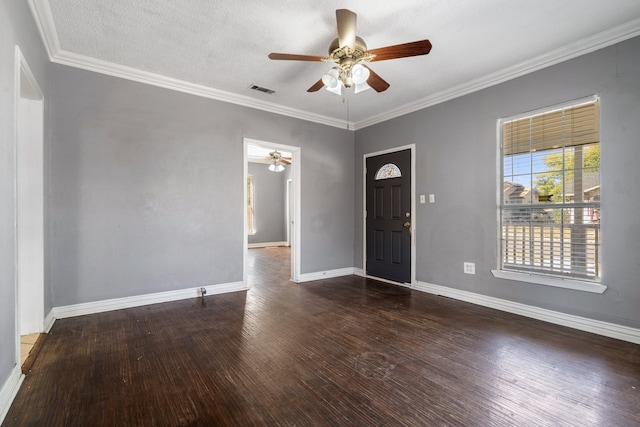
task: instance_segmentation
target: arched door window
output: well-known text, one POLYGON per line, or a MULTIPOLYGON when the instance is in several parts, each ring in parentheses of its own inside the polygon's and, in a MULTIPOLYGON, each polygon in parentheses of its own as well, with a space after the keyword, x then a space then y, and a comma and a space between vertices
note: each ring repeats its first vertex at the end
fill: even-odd
POLYGON ((394 178, 401 177, 402 175, 401 171, 395 164, 391 163, 387 163, 381 167, 376 173, 375 180, 394 178))

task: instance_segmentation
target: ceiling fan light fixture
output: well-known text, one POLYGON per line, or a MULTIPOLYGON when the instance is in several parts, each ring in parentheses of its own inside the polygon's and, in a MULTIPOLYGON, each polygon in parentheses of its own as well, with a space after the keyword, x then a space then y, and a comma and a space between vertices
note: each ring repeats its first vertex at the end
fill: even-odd
POLYGON ((355 86, 354 93, 356 94, 367 90, 371 88, 366 82, 360 83, 356 83, 355 86))
POLYGON ((366 83, 370 75, 369 69, 361 64, 357 64, 352 67, 351 72, 352 77, 353 81, 357 86, 361 84, 366 83))
POLYGON ((326 87, 326 91, 327 90, 338 95, 341 95, 341 85, 338 85, 334 88, 326 87))
POLYGON ((281 162, 281 156, 282 156, 280 152, 276 150, 277 151, 270 152, 269 155, 271 159, 271 163, 267 169, 273 172, 280 172, 284 170, 285 169, 281 162))
POLYGON ((273 172, 281 172, 285 169, 283 165, 278 162, 274 162, 273 164, 269 165, 268 169, 273 172))
POLYGON ((339 71, 335 67, 331 69, 326 74, 322 76, 322 81, 325 86, 329 89, 334 89, 339 88, 340 83, 339 76, 339 71))

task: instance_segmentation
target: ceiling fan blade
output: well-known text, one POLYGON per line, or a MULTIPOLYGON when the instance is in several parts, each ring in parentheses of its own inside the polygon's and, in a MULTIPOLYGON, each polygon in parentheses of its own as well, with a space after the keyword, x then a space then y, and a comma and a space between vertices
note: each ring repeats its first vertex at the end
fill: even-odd
POLYGON ((422 40, 420 41, 412 42, 375 49, 369 50, 368 53, 376 55, 370 62, 386 60, 400 58, 423 55, 427 54, 431 51, 432 45, 429 40, 422 40))
POLYGON ((338 9, 336 12, 337 26, 339 43, 339 47, 349 46, 353 49, 355 47, 356 35, 356 27, 357 15, 353 12, 347 9, 338 9))
POLYGON ((366 83, 377 92, 382 92, 389 88, 390 84, 383 79, 376 73, 370 68, 363 65, 369 70, 370 74, 368 79, 366 83))
POLYGON ((327 58, 322 56, 308 55, 295 54, 277 53, 271 53, 267 56, 273 60, 287 60, 304 61, 308 61, 321 62, 327 58))
MULTIPOLYGON (((274 161, 274 158, 270 157, 252 157, 252 159, 258 162, 263 163, 270 163, 274 161)), ((292 161, 291 157, 280 157, 279 159, 280 163, 284 164, 285 165, 289 165, 293 162, 292 161)))
POLYGON ((306 91, 308 92, 315 92, 322 88, 324 85, 322 79, 319 80, 306 91))

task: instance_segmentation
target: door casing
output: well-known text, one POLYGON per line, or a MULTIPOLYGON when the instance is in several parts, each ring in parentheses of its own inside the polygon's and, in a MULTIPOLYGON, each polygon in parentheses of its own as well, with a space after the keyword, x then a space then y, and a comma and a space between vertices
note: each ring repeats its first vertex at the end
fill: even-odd
POLYGON ((44 283, 45 279, 44 204, 44 96, 19 47, 15 46, 15 98, 14 102, 15 122, 14 149, 15 179, 15 263, 16 361, 20 361, 20 335, 43 332, 45 328, 44 321, 44 283))
POLYGON ((290 191, 291 214, 289 220, 290 239, 291 253, 291 280, 295 282, 299 281, 300 277, 301 227, 300 229, 301 207, 301 148, 287 145, 247 138, 243 138, 243 149, 244 169, 243 178, 244 182, 243 213, 244 217, 243 226, 244 245, 243 246, 243 282, 248 285, 247 280, 248 275, 247 268, 248 247, 247 222, 247 192, 248 160, 247 156, 249 144, 290 152, 292 153, 292 158, 291 185, 287 187, 290 191))

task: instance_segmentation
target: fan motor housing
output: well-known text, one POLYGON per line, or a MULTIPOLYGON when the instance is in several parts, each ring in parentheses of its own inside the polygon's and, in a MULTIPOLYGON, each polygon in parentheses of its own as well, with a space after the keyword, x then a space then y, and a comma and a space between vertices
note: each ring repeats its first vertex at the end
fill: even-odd
POLYGON ((356 41, 353 49, 349 46, 340 47, 339 42, 339 38, 334 39, 330 45, 328 51, 330 59, 336 63, 340 63, 346 59, 350 59, 354 62, 357 62, 365 57, 367 50, 366 44, 362 38, 356 36, 356 41))

